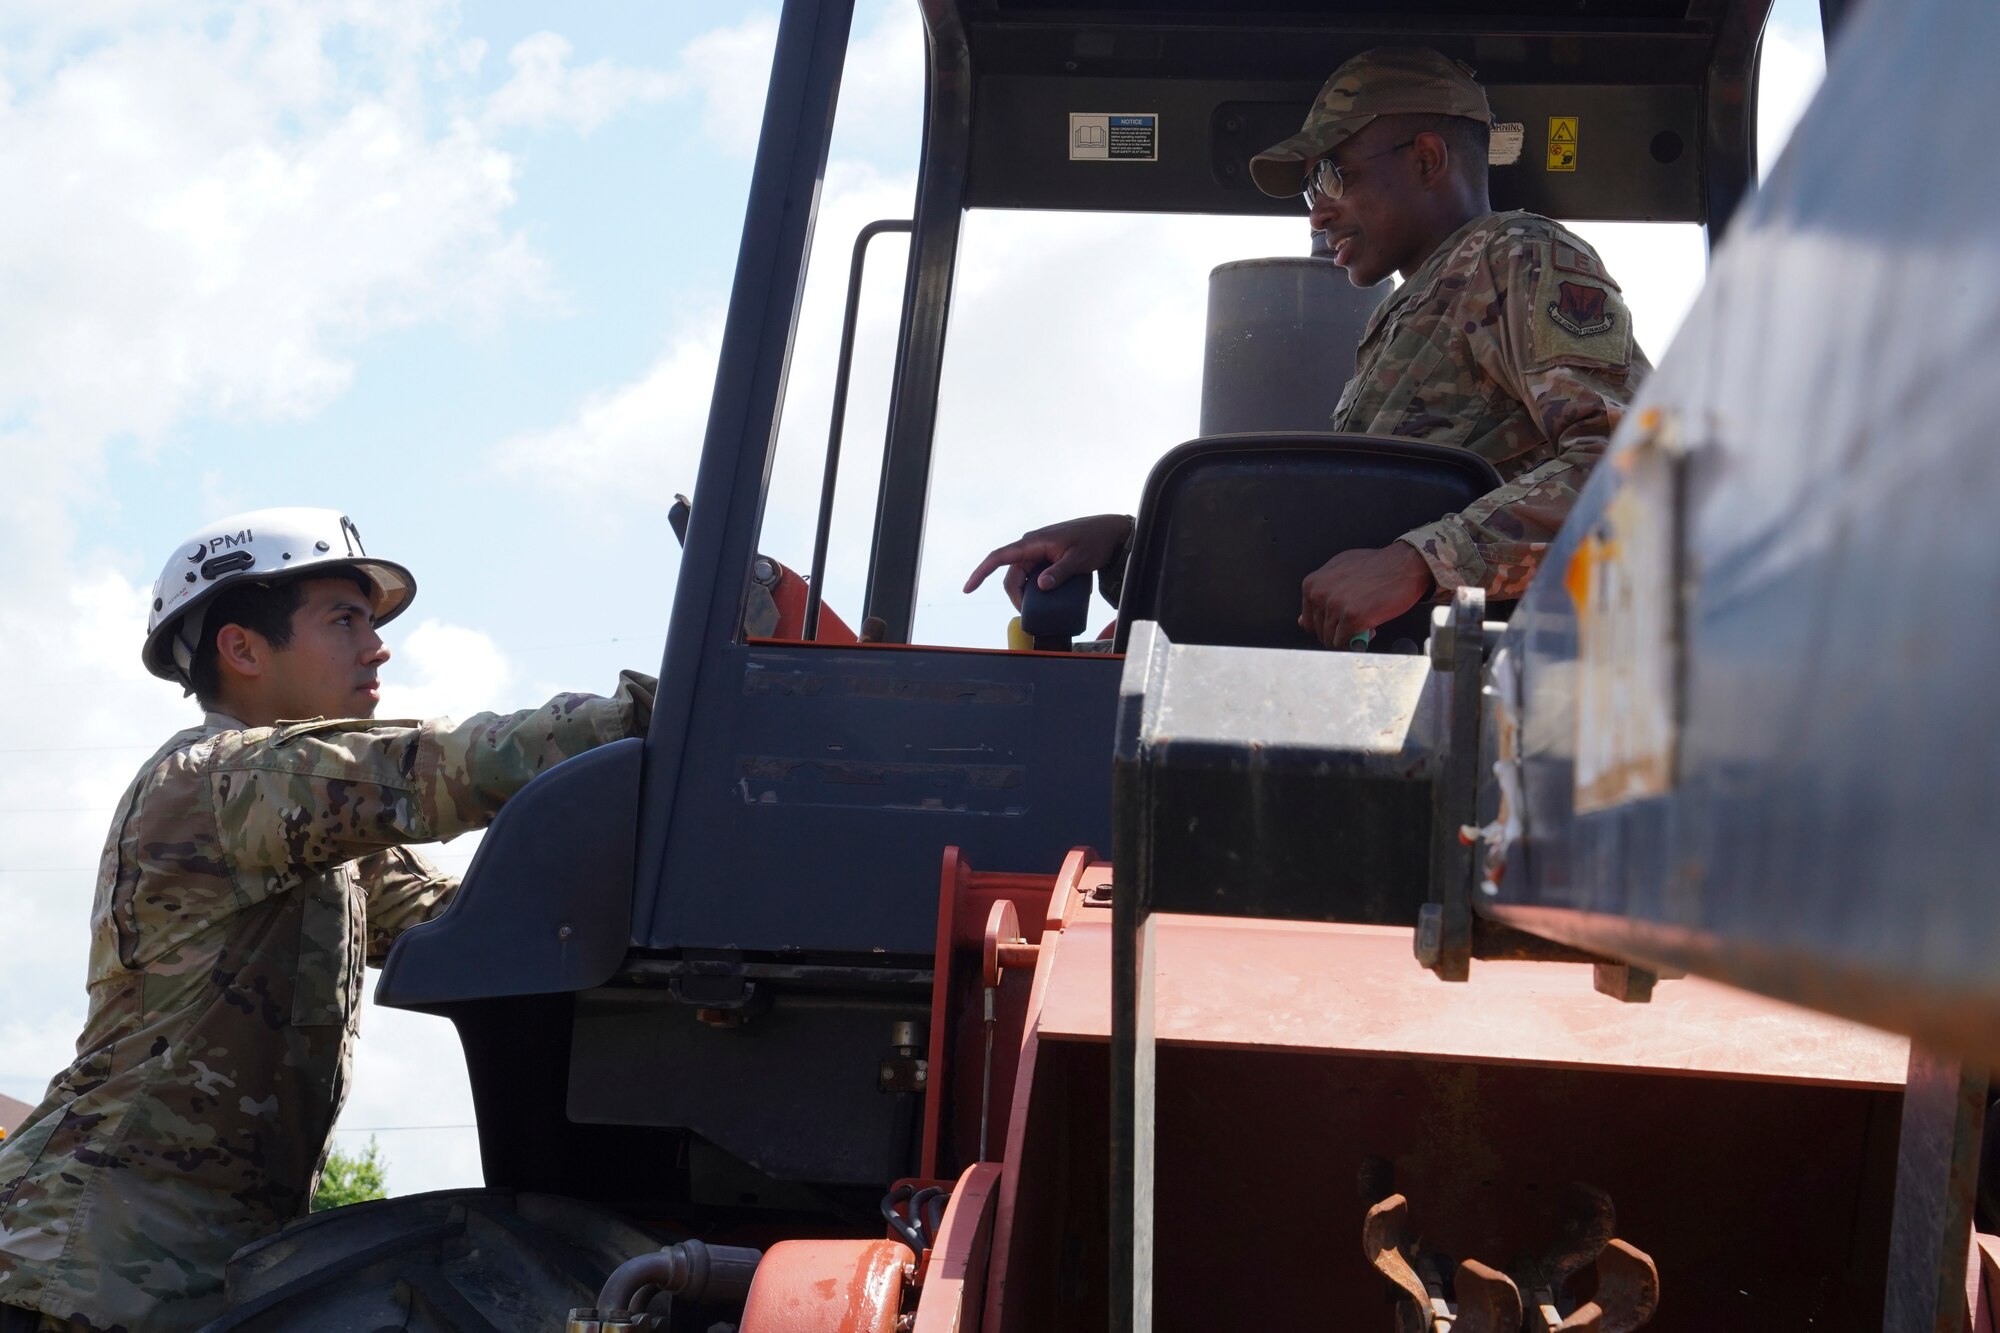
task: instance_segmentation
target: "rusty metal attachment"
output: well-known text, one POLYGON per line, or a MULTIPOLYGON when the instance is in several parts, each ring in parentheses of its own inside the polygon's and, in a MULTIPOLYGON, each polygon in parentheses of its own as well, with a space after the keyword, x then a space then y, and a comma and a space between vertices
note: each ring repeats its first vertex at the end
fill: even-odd
POLYGON ((1598 992, 1625 1003, 1648 1003, 1661 976, 1657 972, 1639 966, 1616 962, 1597 962, 1594 967, 1593 985, 1598 992))
POLYGON ((1410 1237, 1407 1199, 1396 1193, 1372 1206, 1364 1219, 1363 1248, 1372 1263, 1406 1298, 1396 1303, 1397 1333, 1520 1333, 1523 1301, 1511 1277, 1470 1259, 1457 1265, 1448 1289, 1443 1271, 1449 1260, 1426 1251, 1410 1237))
POLYGON ((1504 1272, 1471 1258, 1457 1262, 1424 1246, 1412 1234, 1408 1202, 1402 1194, 1392 1194, 1369 1207, 1363 1223, 1363 1252, 1403 1298, 1395 1303, 1398 1333, 1536 1333, 1630 1333, 1650 1321, 1659 1304, 1659 1281, 1655 1264, 1643 1251, 1611 1235, 1616 1216, 1608 1193, 1577 1183, 1566 1196, 1561 1233, 1550 1245, 1504 1272), (1594 1265, 1594 1296, 1564 1313, 1567 1280, 1594 1265))
POLYGON ((1521 1326, 1523 1311, 1522 1297, 1511 1277, 1469 1258, 1460 1263, 1454 1281, 1454 1294, 1457 1304, 1457 1322, 1453 1327, 1472 1333, 1482 1330, 1518 1330, 1521 1326))
POLYGON ((1546 1327, 1553 1333, 1628 1333, 1646 1324, 1657 1310, 1659 1299, 1659 1280, 1656 1266, 1648 1255, 1620 1239, 1612 1238, 1595 1260, 1597 1288, 1596 1295, 1554 1326, 1530 1324, 1531 1331, 1546 1327))
POLYGON ((1611 1240, 1616 1230, 1616 1207, 1607 1191, 1576 1181, 1569 1186, 1564 1197, 1559 1234, 1555 1240, 1539 1252, 1521 1259, 1513 1266, 1513 1277, 1543 1305, 1551 1307, 1569 1279, 1593 1263, 1611 1240))
POLYGON ((979 1137, 979 1161, 989 1161, 990 1108, 992 1092, 992 1057, 996 1018, 995 998, 1005 970, 1014 967, 1033 967, 1038 956, 1038 946, 1025 939, 1020 928, 1017 910, 1011 900, 1003 898, 993 903, 982 936, 982 957, 984 1048, 979 1137))

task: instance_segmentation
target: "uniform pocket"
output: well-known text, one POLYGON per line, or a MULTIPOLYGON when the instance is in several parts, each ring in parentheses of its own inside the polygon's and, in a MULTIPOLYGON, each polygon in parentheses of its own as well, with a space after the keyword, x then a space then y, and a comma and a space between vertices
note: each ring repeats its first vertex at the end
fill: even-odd
POLYGON ((0 1192, 0 1210, 7 1210, 13 1206, 24 1182, 34 1178, 51 1141, 69 1114, 73 1098, 20 1128, 0 1147, 0 1192))
POLYGON ((299 885, 301 895, 298 950, 294 970, 294 1000, 292 1021, 295 1026, 337 1025, 348 1022, 359 987, 358 944, 353 917, 354 910, 351 877, 343 866, 299 885))
POLYGON ((1461 406, 1478 389, 1455 363, 1448 359, 1446 348, 1437 341, 1408 333, 1393 346, 1387 365, 1398 368, 1394 381, 1383 386, 1383 398, 1375 414, 1378 432, 1454 445, 1471 424, 1461 420, 1461 406))

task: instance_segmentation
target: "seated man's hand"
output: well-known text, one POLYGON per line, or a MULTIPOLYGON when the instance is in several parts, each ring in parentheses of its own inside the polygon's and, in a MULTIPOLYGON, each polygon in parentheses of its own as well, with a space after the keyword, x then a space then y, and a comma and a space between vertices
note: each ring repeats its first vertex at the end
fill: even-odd
POLYGON ((1088 575, 1105 567, 1133 530, 1133 519, 1124 515, 1106 514, 1066 521, 1026 533, 1020 540, 989 552, 963 586, 966 593, 972 593, 996 568, 1009 567, 1002 584, 1016 609, 1020 609, 1027 572, 1042 561, 1052 562, 1037 582, 1043 591, 1052 590, 1076 574, 1088 575))
POLYGON ((1397 617, 1432 593, 1435 583, 1428 565, 1416 548, 1399 540, 1385 548, 1342 551, 1303 581, 1300 625, 1328 648, 1348 649, 1356 637, 1397 617))

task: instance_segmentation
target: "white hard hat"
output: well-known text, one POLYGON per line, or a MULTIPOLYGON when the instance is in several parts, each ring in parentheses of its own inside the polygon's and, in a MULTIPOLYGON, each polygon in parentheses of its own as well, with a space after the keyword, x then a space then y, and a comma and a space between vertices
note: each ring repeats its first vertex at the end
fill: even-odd
POLYGON ((370 583, 374 621, 379 627, 408 607, 415 594, 415 580, 403 565, 367 556, 354 523, 337 509, 282 507, 251 511, 208 523, 181 543, 156 580, 142 657, 149 672, 191 688, 193 658, 209 604, 223 588, 246 581, 267 584, 303 575, 322 577, 353 571, 370 583))

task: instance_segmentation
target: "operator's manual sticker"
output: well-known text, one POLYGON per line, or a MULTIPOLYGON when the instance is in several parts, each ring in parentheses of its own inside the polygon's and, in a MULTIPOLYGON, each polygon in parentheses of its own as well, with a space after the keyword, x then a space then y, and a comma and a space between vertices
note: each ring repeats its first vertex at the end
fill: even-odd
POLYGON ((1158 161, 1158 116, 1153 113, 1071 113, 1069 117, 1069 160, 1130 161, 1158 161))

